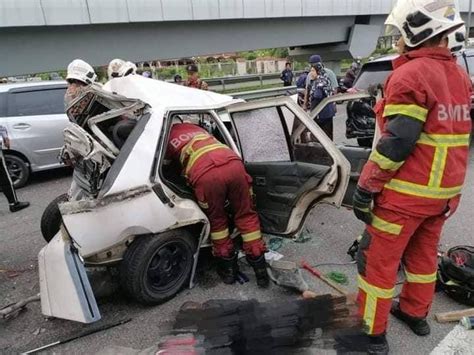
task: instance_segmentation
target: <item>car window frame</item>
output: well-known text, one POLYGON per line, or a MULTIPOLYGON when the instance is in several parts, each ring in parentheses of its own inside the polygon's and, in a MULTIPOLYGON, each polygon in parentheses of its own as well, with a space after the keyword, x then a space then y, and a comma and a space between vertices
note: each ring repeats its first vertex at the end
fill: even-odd
POLYGON ((54 85, 28 86, 12 89, 9 90, 6 100, 6 117, 31 117, 38 116, 57 115, 66 114, 65 110, 64 108, 64 112, 56 113, 45 113, 30 115, 19 115, 17 106, 15 101, 13 95, 17 94, 26 93, 46 91, 53 90, 62 90, 66 91, 68 85, 62 84, 54 84, 54 85))

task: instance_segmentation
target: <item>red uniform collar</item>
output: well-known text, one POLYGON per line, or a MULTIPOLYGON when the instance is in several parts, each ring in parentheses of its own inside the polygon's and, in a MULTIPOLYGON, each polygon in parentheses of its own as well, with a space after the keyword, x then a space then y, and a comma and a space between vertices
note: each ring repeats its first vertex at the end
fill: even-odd
POLYGON ((393 60, 393 68, 395 69, 399 67, 413 59, 426 57, 427 58, 437 59, 438 60, 455 61, 455 59, 448 48, 436 47, 431 47, 429 48, 422 48, 412 51, 408 52, 393 60))

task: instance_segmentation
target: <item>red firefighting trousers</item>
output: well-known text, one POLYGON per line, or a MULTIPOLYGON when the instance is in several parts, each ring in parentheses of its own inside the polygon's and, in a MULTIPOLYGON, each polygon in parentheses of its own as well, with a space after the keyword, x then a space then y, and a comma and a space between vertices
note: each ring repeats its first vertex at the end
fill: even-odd
POLYGON ((209 218, 211 229, 211 238, 213 246, 213 252, 216 257, 230 257, 234 252, 233 243, 229 235, 228 220, 228 215, 224 208, 227 199, 234 215, 234 221, 236 226, 242 235, 244 252, 253 257, 258 257, 267 250, 261 236, 259 219, 254 206, 251 187, 251 177, 247 174, 241 160, 232 160, 225 164, 218 167, 213 168, 202 175, 193 185, 195 195, 200 206, 209 218))
POLYGON ((368 225, 361 239, 359 252, 357 258, 359 277, 358 275, 359 292, 358 296, 359 312, 367 328, 367 333, 374 335, 382 334, 386 331, 388 317, 395 291, 395 287, 399 265, 402 260, 406 277, 400 297, 400 307, 403 312, 414 317, 424 317, 428 314, 434 294, 437 268, 437 250, 442 228, 447 218, 445 215, 429 217, 418 217, 389 210, 376 206, 374 210, 374 219, 371 225, 368 225))

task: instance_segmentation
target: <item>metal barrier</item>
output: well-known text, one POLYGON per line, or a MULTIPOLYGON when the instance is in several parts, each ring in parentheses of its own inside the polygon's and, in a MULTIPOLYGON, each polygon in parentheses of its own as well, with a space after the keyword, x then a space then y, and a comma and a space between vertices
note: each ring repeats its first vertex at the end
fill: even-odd
POLYGON ((283 87, 266 89, 234 93, 230 94, 229 95, 237 99, 243 99, 247 101, 255 100, 273 97, 284 96, 289 96, 293 95, 297 93, 297 86, 291 86, 289 87, 283 87))
MULTIPOLYGON (((273 73, 271 74, 245 75, 241 76, 227 77, 215 78, 203 79, 207 84, 215 90, 216 89, 222 91, 226 91, 226 86, 236 84, 248 83, 255 82, 259 82, 261 87, 263 87, 265 81, 280 79, 281 73, 273 73)), ((304 72, 302 71, 295 71, 294 74, 295 78, 304 72)))

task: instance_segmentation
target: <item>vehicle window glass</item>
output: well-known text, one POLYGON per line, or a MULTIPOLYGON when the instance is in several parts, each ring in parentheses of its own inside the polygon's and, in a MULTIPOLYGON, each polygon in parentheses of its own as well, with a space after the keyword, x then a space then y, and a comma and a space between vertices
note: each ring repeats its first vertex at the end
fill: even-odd
POLYGON ((16 92, 10 93, 9 106, 9 114, 12 116, 28 116, 52 114, 58 114, 65 113, 64 100, 65 89, 51 89, 47 90, 41 90, 22 92, 16 92))
POLYGON ((355 83, 354 82, 354 87, 360 90, 366 90, 373 85, 384 84, 387 78, 392 71, 390 63, 390 69, 386 65, 382 67, 380 66, 368 67, 362 70, 355 83))
POLYGON ((282 111, 290 137, 290 144, 293 160, 297 162, 309 163, 327 166, 333 165, 333 160, 322 143, 306 128, 304 128, 305 124, 291 111, 286 107, 282 107, 282 111))
POLYGON ((241 147, 243 158, 245 162, 266 162, 287 161, 291 161, 287 140, 281 118, 279 113, 277 107, 270 107, 234 113, 232 115, 241 147))

